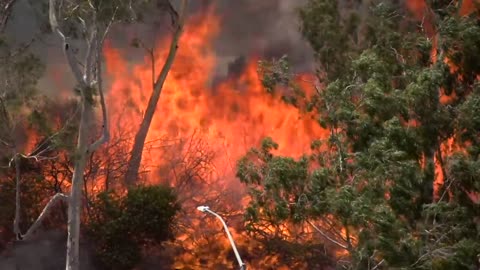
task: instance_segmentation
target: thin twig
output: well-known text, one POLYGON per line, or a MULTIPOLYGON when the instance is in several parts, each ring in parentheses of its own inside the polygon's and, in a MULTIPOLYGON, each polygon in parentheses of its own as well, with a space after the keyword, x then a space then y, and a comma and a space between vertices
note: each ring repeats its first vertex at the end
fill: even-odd
POLYGON ((374 266, 371 270, 375 270, 382 265, 385 261, 383 258, 378 264, 374 266))
POLYGON ((308 223, 318 232, 324 237, 328 240, 340 247, 346 250, 348 250, 348 248, 347 246, 342 244, 334 239, 330 237, 326 234, 319 228, 312 223, 312 222, 307 220, 307 224, 308 223))

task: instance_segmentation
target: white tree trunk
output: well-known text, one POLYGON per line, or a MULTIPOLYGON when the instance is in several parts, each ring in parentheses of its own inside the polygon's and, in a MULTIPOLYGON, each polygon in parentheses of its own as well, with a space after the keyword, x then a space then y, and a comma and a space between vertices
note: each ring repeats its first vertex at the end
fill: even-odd
POLYGON ((52 29, 63 40, 63 50, 72 71, 80 87, 81 101, 81 112, 77 145, 74 158, 74 170, 68 208, 68 226, 66 270, 79 270, 80 266, 79 257, 80 226, 81 222, 82 202, 82 195, 84 179, 84 172, 88 156, 109 139, 109 133, 106 106, 103 93, 101 75, 101 57, 104 39, 115 16, 115 11, 109 24, 103 30, 103 35, 99 36, 99 26, 96 20, 96 11, 93 9, 93 17, 88 30, 90 35, 87 41, 87 52, 85 58, 85 69, 82 71, 68 43, 66 38, 60 29, 57 20, 55 12, 55 0, 49 0, 49 18, 52 29), (100 96, 100 101, 103 118, 103 134, 98 140, 89 145, 90 133, 92 127, 94 110, 93 89, 96 85, 100 96))
POLYGON ((79 270, 79 250, 80 228, 80 221, 82 209, 82 194, 84 177, 84 173, 88 152, 88 142, 90 126, 90 119, 89 115, 93 112, 92 104, 84 98, 82 98, 82 107, 80 124, 79 128, 77 146, 75 154, 74 170, 70 195, 68 211, 68 227, 67 247, 66 270, 79 270))

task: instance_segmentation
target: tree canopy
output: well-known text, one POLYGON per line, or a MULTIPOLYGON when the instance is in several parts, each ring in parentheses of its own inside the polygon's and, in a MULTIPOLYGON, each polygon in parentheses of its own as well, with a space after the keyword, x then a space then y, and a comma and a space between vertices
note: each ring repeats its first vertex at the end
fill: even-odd
POLYGON ((299 159, 273 155, 271 151, 281 146, 267 138, 259 149, 254 149, 238 162, 238 176, 249 188, 252 201, 246 213, 247 221, 253 231, 264 222, 277 225, 283 223, 306 224, 315 228, 334 249, 344 249, 348 254, 337 262, 350 269, 406 268, 411 269, 474 269, 480 253, 479 236, 479 149, 478 102, 480 91, 478 53, 480 49, 480 20, 476 13, 464 16, 459 15, 462 0, 455 3, 436 1, 429 2, 425 21, 420 21, 398 1, 371 1, 365 13, 340 10, 334 0, 311 0, 300 11, 302 33, 314 49, 318 65, 316 91, 311 97, 300 91, 285 59, 263 62, 260 71, 269 91, 283 91, 286 100, 303 110, 313 112, 322 126, 330 131, 330 135, 312 144, 312 151, 299 159), (424 28, 427 23, 435 30, 433 34, 424 28))

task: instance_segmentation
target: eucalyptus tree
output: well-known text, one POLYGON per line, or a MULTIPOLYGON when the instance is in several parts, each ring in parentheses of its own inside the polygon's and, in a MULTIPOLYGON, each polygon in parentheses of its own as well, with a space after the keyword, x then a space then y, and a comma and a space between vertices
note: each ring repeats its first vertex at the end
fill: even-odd
POLYGON ((480 23, 477 12, 462 15, 462 2, 427 1, 424 18, 417 18, 398 1, 363 1, 368 6, 366 14, 340 9, 336 0, 310 0, 300 11, 301 31, 315 51, 318 64, 317 80, 312 82, 313 94, 305 93, 296 82, 285 58, 261 64, 260 71, 267 90, 276 92, 281 85, 285 100, 300 109, 315 114, 320 125, 330 131, 328 137, 312 143, 312 151, 299 160, 273 155, 271 150, 279 146, 267 139, 260 149, 254 149, 238 162, 238 176, 250 189, 252 201, 246 213, 247 223, 252 229, 265 219, 272 223, 290 222, 312 226, 334 249, 345 250, 348 256, 339 263, 350 269, 410 268, 415 269, 471 269, 475 267, 480 253, 478 195, 480 191, 478 166, 479 154, 478 96, 480 89, 479 79, 480 23))

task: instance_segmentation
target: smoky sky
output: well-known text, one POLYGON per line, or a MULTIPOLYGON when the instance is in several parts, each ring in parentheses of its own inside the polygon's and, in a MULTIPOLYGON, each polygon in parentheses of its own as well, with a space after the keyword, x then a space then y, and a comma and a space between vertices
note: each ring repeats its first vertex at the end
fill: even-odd
MULTIPOLYGON (((241 73, 241 65, 247 63, 246 59, 253 56, 265 59, 279 58, 284 55, 288 55, 290 61, 295 70, 301 72, 313 70, 313 52, 301 35, 297 9, 307 0, 198 0, 190 2, 190 14, 196 14, 204 12, 211 6, 220 17, 220 30, 214 41, 214 49, 219 61, 216 70, 217 75, 227 75, 230 71, 234 73, 241 73)), ((135 32, 145 40, 157 39, 161 35, 169 34, 168 19, 161 16, 166 14, 154 14, 155 19, 145 26, 134 26, 135 32)), ((119 46, 128 45, 128 38, 123 29, 116 28, 111 36, 119 46)))
MULTIPOLYGON (((216 12, 220 17, 220 31, 214 42, 214 49, 218 59, 218 64, 212 77, 219 78, 240 73, 248 58, 254 56, 264 59, 278 58, 287 54, 295 71, 304 72, 313 70, 313 52, 299 32, 300 27, 298 18, 297 9, 307 0, 191 0, 190 13, 195 15, 213 4, 216 12)), ((45 77, 42 81, 41 86, 48 94, 60 90, 66 90, 74 86, 73 79, 60 48, 60 40, 52 35, 48 35, 35 45, 35 51, 46 64, 47 70, 45 77)), ((124 58, 133 63, 144 61, 143 51, 129 47, 130 41, 133 37, 132 33, 139 33, 144 39, 158 40, 163 35, 171 33, 168 15, 159 11, 150 15, 155 19, 150 23, 126 27, 121 25, 113 28, 109 36, 115 46, 128 50, 124 58)), ((10 35, 14 36, 17 40, 27 41, 44 27, 45 20, 38 17, 38 7, 32 7, 32 3, 38 3, 42 1, 20 0, 15 8, 13 16, 8 26, 10 35)), ((173 0, 172 3, 176 6, 178 1, 173 0)))
MULTIPOLYGON (((224 0, 213 1, 221 17, 221 31, 215 43, 216 54, 227 59, 248 57, 253 54, 265 59, 278 58, 287 53, 292 64, 297 70, 304 71, 311 70, 313 61, 312 52, 306 42, 301 36, 299 32, 299 23, 297 13, 297 8, 306 1, 302 0, 244 0, 240 1, 224 0)), ((237 64, 243 61, 234 60, 237 64)))
POLYGON ((254 55, 265 59, 278 58, 287 54, 294 68, 303 71, 311 71, 313 62, 312 51, 300 33, 300 27, 297 10, 308 0, 198 0, 190 2, 190 14, 198 14, 213 6, 220 19, 220 31, 214 42, 215 53, 219 58, 225 60, 220 65, 219 72, 226 71, 234 64, 245 63, 244 59, 254 55))

